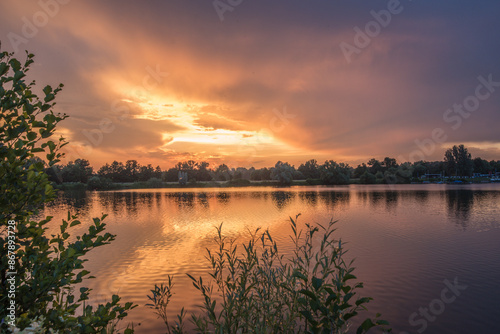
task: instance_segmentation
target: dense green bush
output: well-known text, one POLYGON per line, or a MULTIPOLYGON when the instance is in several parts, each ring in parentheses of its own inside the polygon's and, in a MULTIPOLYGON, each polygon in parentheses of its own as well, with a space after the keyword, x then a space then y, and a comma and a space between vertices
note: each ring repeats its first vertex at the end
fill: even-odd
POLYGON ((85 255, 94 248, 111 242, 115 236, 104 232, 105 226, 101 218, 94 218, 86 234, 70 238, 71 227, 81 224, 76 217, 69 214, 67 219, 62 221, 57 233, 48 236, 47 229, 51 216, 39 221, 35 218, 43 204, 54 199, 54 191, 46 173, 43 161, 35 158, 35 154, 43 155, 51 168, 62 155, 57 151, 67 143, 62 138, 57 142, 50 140, 58 123, 67 116, 53 113, 54 100, 62 85, 54 90, 48 85, 43 88, 43 97, 39 98, 34 92, 35 82, 27 83, 24 79, 34 56, 28 53, 24 65, 11 54, 1 51, 0 56, 0 201, 0 250, 2 254, 0 278, 2 282, 0 289, 0 331, 4 333, 34 325, 45 331, 52 330, 63 333, 91 333, 112 331, 117 321, 125 317, 133 306, 130 302, 121 307, 118 296, 113 296, 111 302, 94 308, 85 304, 89 297, 89 289, 82 287, 76 292, 74 287, 88 277, 89 272, 84 269, 85 255))
POLYGON ((105 190, 112 189, 114 185, 112 181, 109 179, 105 177, 97 176, 92 176, 88 181, 87 185, 89 190, 105 190))
POLYGON ((293 175, 294 169, 289 163, 279 161, 274 165, 276 166, 272 169, 271 176, 272 180, 277 180, 280 185, 284 186, 288 186, 292 184, 293 180, 293 175))
POLYGON ((320 178, 323 184, 330 185, 345 185, 350 183, 350 179, 351 169, 348 164, 342 163, 338 163, 332 160, 327 160, 324 164, 320 166, 320 178))
POLYGON ((360 177, 360 183, 365 184, 375 184, 377 180, 376 179, 375 175, 367 171, 365 171, 360 177))
MULTIPOLYGON (((202 277, 196 278, 188 274, 195 288, 202 294, 204 301, 199 314, 193 314, 191 320, 197 332, 202 333, 345 333, 349 327, 351 318, 355 317, 372 298, 357 297, 357 292, 363 285, 355 282, 356 278, 353 274, 352 263, 345 263, 345 250, 341 241, 333 240, 334 224, 333 220, 327 227, 306 225, 306 231, 298 230, 296 220, 291 219, 292 238, 295 248, 291 257, 287 258, 280 254, 278 246, 268 231, 261 233, 257 230, 251 236, 250 241, 239 248, 234 241, 224 236, 222 232, 222 225, 217 228, 216 247, 214 252, 207 249, 207 255, 211 268, 210 279, 207 283, 202 277)), ((184 333, 185 315, 184 308, 173 322, 168 319, 167 307, 173 292, 173 277, 168 275, 168 284, 155 285, 149 298, 152 303, 148 304, 165 322, 168 333, 184 333)), ((389 325, 386 321, 380 320, 378 313, 375 320, 367 319, 357 328, 357 333, 363 333, 372 327, 389 325)))
POLYGON ((161 188, 163 185, 163 181, 161 179, 157 178, 150 178, 147 182, 147 187, 152 188, 161 188))

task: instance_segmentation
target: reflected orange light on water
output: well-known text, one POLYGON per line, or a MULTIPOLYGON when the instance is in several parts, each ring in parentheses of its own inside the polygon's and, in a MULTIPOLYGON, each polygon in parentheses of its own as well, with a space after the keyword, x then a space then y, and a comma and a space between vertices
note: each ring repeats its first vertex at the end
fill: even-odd
MULTIPOLYGON (((110 213, 106 220, 108 232, 118 235, 115 241, 90 253, 86 267, 97 279, 85 283, 95 291, 91 303, 107 302, 113 294, 119 294, 124 301, 133 301, 141 306, 132 311, 128 320, 139 324, 138 333, 160 332, 164 329, 161 320, 155 318, 151 310, 144 306, 148 301, 146 297, 155 284, 165 282, 167 275, 174 275, 175 294, 169 306, 170 316, 174 317, 184 306, 188 312, 196 312, 203 300, 186 275, 201 276, 208 280, 209 263, 205 258, 207 248, 213 249, 217 226, 223 223, 223 234, 239 244, 247 242, 250 232, 258 228, 267 229, 278 243, 281 253, 288 256, 293 247, 288 236, 291 232, 289 218, 301 214, 298 220, 299 226, 309 223, 327 224, 332 219, 338 220, 336 236, 347 243, 349 259, 355 258, 358 277, 365 282, 366 295, 375 297, 374 308, 378 310, 386 305, 383 313, 391 315, 402 311, 387 309, 391 300, 397 300, 402 296, 410 300, 420 279, 431 272, 449 270, 460 256, 450 258, 445 254, 461 254, 465 251, 455 240, 464 227, 479 231, 497 229, 490 218, 500 214, 498 205, 499 191, 490 191, 487 196, 469 197, 443 185, 436 185, 430 191, 418 186, 403 186, 396 188, 383 185, 378 186, 314 187, 268 188, 264 187, 234 188, 173 189, 89 192, 82 198, 65 202, 64 196, 45 210, 45 214, 54 216, 54 224, 63 217, 68 208, 81 212, 80 221, 88 223, 90 218, 100 216, 102 212, 110 213), (395 277, 403 282, 394 282, 395 277)), ((426 287, 420 293, 432 292, 430 286, 426 287)), ((75 234, 84 231, 84 226, 76 229, 75 234)))

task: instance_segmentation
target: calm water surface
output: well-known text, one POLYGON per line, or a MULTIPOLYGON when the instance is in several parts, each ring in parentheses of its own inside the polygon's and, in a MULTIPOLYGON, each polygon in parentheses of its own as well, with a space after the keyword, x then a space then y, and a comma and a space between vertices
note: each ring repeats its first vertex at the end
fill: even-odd
MULTIPOLYGON (((280 241, 282 252, 289 252, 289 217, 300 213, 299 223, 312 222, 327 224, 331 219, 338 220, 336 235, 348 244, 349 253, 355 260, 356 274, 365 284, 362 295, 375 297, 369 305, 370 314, 380 312, 391 324, 395 333, 500 333, 500 184, 458 186, 432 185, 318 187, 202 189, 173 189, 72 193, 63 194, 45 210, 45 214, 53 216, 56 223, 70 211, 79 213, 81 222, 87 223, 93 218, 107 212, 108 231, 117 235, 115 241, 92 252, 86 267, 98 278, 86 282, 94 291, 94 302, 106 302, 113 293, 119 293, 123 300, 136 302, 140 306, 132 311, 128 320, 135 323, 137 333, 165 333, 162 323, 144 304, 148 302, 146 296, 155 284, 165 281, 167 273, 175 275, 175 294, 171 304, 171 318, 185 305, 187 311, 195 311, 202 301, 186 276, 188 272, 195 276, 204 275, 208 267, 205 257, 205 248, 212 245, 216 226, 222 223, 225 234, 244 242, 250 231, 260 227, 269 228, 273 236, 280 241), (442 296, 443 289, 455 284, 459 286, 455 295, 450 289, 442 296)), ((74 232, 84 232, 82 226, 74 232)))

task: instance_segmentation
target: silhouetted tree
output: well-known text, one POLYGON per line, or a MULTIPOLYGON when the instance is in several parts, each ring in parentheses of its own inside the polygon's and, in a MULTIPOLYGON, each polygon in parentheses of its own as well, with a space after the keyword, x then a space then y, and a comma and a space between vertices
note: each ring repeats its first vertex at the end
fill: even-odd
POLYGON ((473 168, 475 173, 486 174, 488 174, 492 172, 494 170, 488 161, 478 157, 473 160, 473 168))
POLYGON ((261 169, 261 180, 271 180, 271 170, 265 167, 261 169))
POLYGON ((494 161, 496 160, 492 160, 489 162, 493 172, 494 173, 500 172, 500 160, 494 161))
POLYGON ((303 173, 299 171, 294 169, 292 174, 293 180, 305 180, 306 178, 303 174, 303 173))
POLYGON ((375 174, 378 172, 384 172, 384 169, 381 164, 377 159, 373 158, 367 162, 367 164, 369 167, 369 172, 373 174, 375 174))
POLYGON ((125 169, 123 173, 124 175, 125 182, 131 182, 138 181, 140 172, 140 167, 139 163, 135 160, 127 160, 125 164, 125 169))
MULTIPOLYGON (((367 165, 365 163, 361 163, 363 164, 359 165, 354 169, 353 174, 353 178, 360 178, 363 174, 368 172, 369 173, 367 165)), ((374 175, 371 173, 370 173, 370 174, 374 175)), ((362 183, 364 183, 363 181, 362 183)))
POLYGON ((415 162, 413 166, 413 177, 419 178, 427 173, 427 168, 422 161, 418 161, 420 162, 415 162))
POLYGON ((122 162, 114 161, 110 164, 106 164, 101 167, 98 172, 98 175, 109 179, 113 182, 128 182, 126 176, 125 167, 122 162))
POLYGON ((87 183, 88 179, 93 175, 93 169, 90 165, 89 161, 84 159, 77 159, 74 161, 70 161, 67 165, 62 168, 61 175, 63 182, 78 182, 87 183))
POLYGON ((272 179, 278 181, 280 185, 288 185, 292 184, 294 168, 288 163, 284 162, 278 161, 272 171, 271 174, 272 179))
POLYGON ((473 169, 473 162, 470 154, 467 149, 462 145, 456 146, 456 144, 453 148, 449 149, 445 152, 445 159, 444 159, 448 175, 465 176, 471 176, 473 169))
POLYGON ((315 159, 311 159, 304 164, 302 164, 298 167, 298 171, 300 171, 306 179, 319 179, 320 177, 319 165, 315 159))
POLYGON ((181 162, 177 163, 176 168, 180 171, 186 172, 189 180, 196 181, 196 173, 197 163, 193 160, 188 160, 190 161, 181 162))
POLYGON ((224 164, 222 164, 218 166, 215 171, 215 176, 216 180, 221 181, 227 181, 231 180, 232 176, 231 175, 230 170, 228 166, 224 164))
POLYGON ((146 181, 150 179, 151 178, 155 177, 155 171, 151 164, 146 165, 148 166, 140 166, 139 168, 138 181, 146 181))
POLYGON ((204 161, 197 164, 197 169, 195 175, 196 180, 199 181, 210 181, 212 180, 211 171, 207 168, 209 167, 209 163, 204 161))
POLYGON ((381 164, 386 170, 390 168, 397 168, 398 166, 396 159, 387 157, 386 156, 381 164))
POLYGON ((332 160, 327 160, 320 168, 320 177, 321 181, 325 184, 329 184, 333 185, 335 184, 340 185, 345 184, 349 184, 350 181, 351 169, 348 164, 342 163, 338 163, 332 160))
MULTIPOLYGON (((237 167, 235 171, 235 173, 240 174, 238 178, 243 179, 250 180, 251 176, 251 171, 244 167, 237 167)), ((236 174, 235 174, 235 178, 237 178, 236 176, 236 174)))
POLYGON ((376 183, 376 179, 375 175, 367 171, 365 171, 360 177, 360 183, 365 184, 372 184, 376 183))
POLYGON ((180 171, 176 168, 171 168, 167 170, 164 175, 164 181, 169 182, 177 182, 178 180, 178 171, 180 171))

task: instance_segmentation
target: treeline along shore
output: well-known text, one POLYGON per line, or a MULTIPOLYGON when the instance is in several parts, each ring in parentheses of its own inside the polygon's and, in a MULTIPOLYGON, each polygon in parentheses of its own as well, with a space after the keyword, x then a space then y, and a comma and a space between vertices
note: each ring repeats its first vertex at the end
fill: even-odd
POLYGON ((278 161, 273 167, 255 168, 247 168, 243 167, 231 168, 224 164, 212 168, 207 161, 198 162, 191 160, 178 163, 173 167, 163 171, 159 166, 142 165, 135 160, 129 160, 124 163, 116 161, 104 165, 96 171, 86 159, 77 159, 66 164, 55 165, 45 171, 58 189, 84 189, 93 190, 147 188, 209 187, 274 186, 308 185, 386 184, 398 184, 440 182, 455 183, 480 183, 500 181, 500 160, 488 161, 479 157, 473 158, 464 145, 458 145, 446 150, 443 161, 422 161, 398 163, 394 158, 387 157, 382 160, 372 159, 354 168, 345 163, 328 160, 320 165, 314 158, 296 167, 286 162, 278 161))

